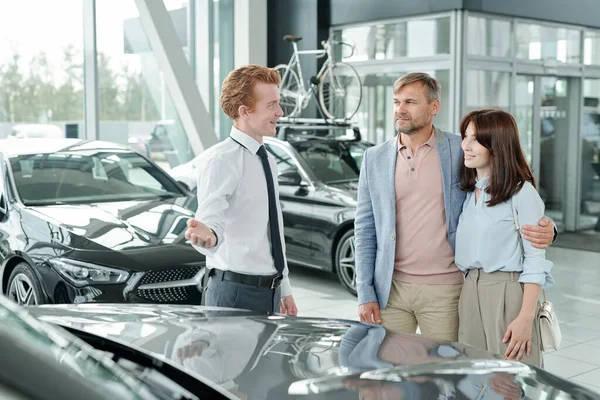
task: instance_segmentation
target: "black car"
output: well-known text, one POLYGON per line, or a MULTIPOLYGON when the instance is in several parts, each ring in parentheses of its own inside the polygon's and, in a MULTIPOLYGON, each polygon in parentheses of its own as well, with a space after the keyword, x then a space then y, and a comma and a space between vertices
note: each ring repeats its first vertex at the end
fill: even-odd
POLYGON ((162 373, 185 389, 195 394, 194 387, 204 388, 208 381, 224 395, 206 398, 275 399, 423 399, 600 399, 599 395, 540 369, 517 362, 503 360, 485 351, 464 345, 434 340, 417 335, 392 333, 381 326, 351 321, 316 318, 300 318, 238 310, 176 305, 82 304, 33 307, 28 310, 40 320, 62 326, 97 349, 121 357, 137 360, 139 364, 147 365, 147 357, 154 359, 154 365, 163 367, 162 373), (184 374, 175 375, 173 369, 184 374))
MULTIPOLYGON (((290 263, 329 271, 336 274, 344 288, 356 296, 354 257, 354 224, 359 173, 363 155, 366 149, 372 146, 353 133, 348 136, 318 134, 316 127, 305 126, 298 133, 286 135, 285 140, 267 137, 264 142, 268 150, 278 162, 279 195, 282 207, 287 258, 290 263)), ((171 170, 172 175, 193 189, 195 185, 195 160, 171 170)), ((345 134, 346 128, 340 128, 345 134)), ((336 130, 330 126, 329 130, 336 130)))
POLYGON ((224 398, 220 390, 211 383, 192 378, 172 366, 156 364, 154 359, 131 350, 112 353, 102 351, 93 347, 62 329, 35 319, 23 308, 0 296, 0 381, 0 399, 5 400, 194 400, 209 398, 224 398), (187 390, 178 382, 194 388, 192 391, 187 390))
POLYGON ((100 302, 159 302, 200 304, 202 292, 198 289, 204 272, 205 258, 184 239, 187 219, 193 216, 196 206, 188 191, 150 161, 125 147, 109 143, 71 139, 47 140, 24 139, 17 141, 5 141, 0 148, 0 293, 21 304, 100 302))

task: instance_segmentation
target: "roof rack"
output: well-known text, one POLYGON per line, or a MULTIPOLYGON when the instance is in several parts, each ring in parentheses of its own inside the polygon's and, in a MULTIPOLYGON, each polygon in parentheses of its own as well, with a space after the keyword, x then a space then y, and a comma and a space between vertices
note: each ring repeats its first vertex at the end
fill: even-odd
POLYGON ((278 122, 278 132, 277 137, 282 140, 290 140, 292 137, 300 139, 305 138, 331 140, 342 140, 361 141, 361 134, 359 129, 352 121, 339 119, 340 120, 329 120, 317 118, 297 118, 281 117, 278 122), (299 130, 327 131, 333 129, 341 129, 352 129, 354 133, 354 138, 350 139, 346 137, 336 137, 329 134, 323 135, 313 135, 302 133, 294 134, 293 130, 299 130))
POLYGON ((350 127, 353 125, 353 121, 345 119, 334 119, 312 118, 290 117, 281 117, 278 121, 279 124, 294 125, 309 125, 331 127, 350 127))

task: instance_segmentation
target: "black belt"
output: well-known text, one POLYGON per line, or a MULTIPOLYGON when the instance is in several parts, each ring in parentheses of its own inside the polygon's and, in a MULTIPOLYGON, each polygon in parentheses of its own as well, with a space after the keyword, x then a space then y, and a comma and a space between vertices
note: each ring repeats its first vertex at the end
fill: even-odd
POLYGON ((271 275, 271 276, 250 275, 242 274, 231 271, 225 271, 214 268, 209 271, 209 277, 215 277, 216 279, 225 280, 247 285, 259 287, 264 287, 274 289, 280 285, 283 278, 280 274, 271 275))

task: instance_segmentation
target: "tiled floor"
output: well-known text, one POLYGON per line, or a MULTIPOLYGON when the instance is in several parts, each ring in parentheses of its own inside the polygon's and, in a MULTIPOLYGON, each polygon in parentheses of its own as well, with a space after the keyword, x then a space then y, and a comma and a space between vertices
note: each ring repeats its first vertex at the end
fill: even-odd
MULTIPOLYGON (((560 350, 545 355, 545 366, 547 370, 559 376, 573 380, 589 388, 600 392, 600 253, 588 252, 554 247, 547 251, 548 258, 555 263, 552 273, 556 283, 547 292, 548 299, 554 303, 561 325, 563 342, 560 350)), ((349 319, 357 319, 357 299, 341 288, 335 277, 322 272, 292 266, 291 273, 292 283, 294 287, 294 294, 301 316, 331 317, 349 319)))

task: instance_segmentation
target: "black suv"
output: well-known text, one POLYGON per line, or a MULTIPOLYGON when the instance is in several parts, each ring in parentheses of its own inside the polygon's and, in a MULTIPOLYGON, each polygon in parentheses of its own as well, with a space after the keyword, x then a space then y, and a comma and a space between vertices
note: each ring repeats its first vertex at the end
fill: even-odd
POLYGON ((267 138, 265 142, 268 149, 278 162, 278 173, 279 191, 284 220, 286 247, 289 261, 300 265, 322 269, 334 272, 345 289, 355 295, 354 224, 359 173, 364 151, 373 145, 363 141, 357 128, 310 125, 284 125, 279 128, 278 139, 267 138))

